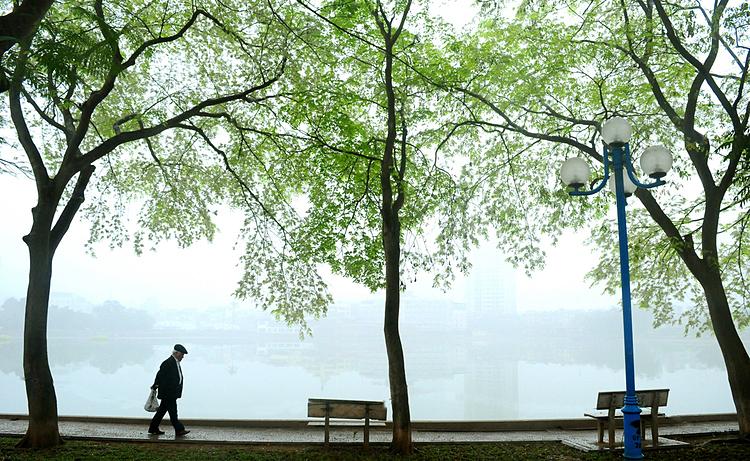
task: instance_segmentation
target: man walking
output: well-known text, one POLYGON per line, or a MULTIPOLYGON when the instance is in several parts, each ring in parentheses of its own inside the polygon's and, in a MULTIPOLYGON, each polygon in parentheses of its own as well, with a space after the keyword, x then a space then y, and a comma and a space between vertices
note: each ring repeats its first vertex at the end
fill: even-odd
POLYGON ((169 412, 170 419, 175 431, 175 436, 183 436, 191 431, 186 430, 183 424, 179 421, 177 411, 177 400, 182 396, 183 382, 183 378, 180 363, 183 358, 187 353, 186 348, 180 344, 176 344, 171 356, 162 363, 156 375, 154 383, 150 389, 158 389, 158 397, 160 401, 159 407, 151 421, 148 433, 154 435, 160 435, 165 433, 158 428, 166 412, 169 412))

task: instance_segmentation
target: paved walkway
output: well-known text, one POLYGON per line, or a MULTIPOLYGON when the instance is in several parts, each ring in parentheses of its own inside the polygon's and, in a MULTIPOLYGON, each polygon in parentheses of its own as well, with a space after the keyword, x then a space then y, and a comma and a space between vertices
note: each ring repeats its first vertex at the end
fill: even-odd
MULTIPOLYGON (((323 426, 274 427, 234 427, 224 420, 218 425, 211 425, 210 421, 202 423, 186 420, 186 427, 192 432, 178 440, 186 442, 268 444, 323 443, 323 426)), ((592 429, 560 429, 551 428, 536 430, 471 431, 455 430, 442 430, 438 431, 420 430, 413 431, 413 440, 418 443, 505 442, 510 441, 561 441, 567 439, 587 439, 596 440, 596 431, 592 429)), ((79 420, 60 420, 60 430, 63 437, 81 439, 136 441, 175 441, 175 436, 167 418, 162 424, 162 429, 167 433, 161 436, 150 436, 147 432, 148 420, 93 421, 83 418, 79 420)), ((671 435, 732 432, 738 430, 738 423, 729 421, 680 422, 660 427, 660 436, 667 438, 671 435)), ((362 426, 334 426, 331 430, 331 443, 362 443, 362 426)), ((23 435, 27 427, 27 420, 0 416, 0 435, 23 435)), ((390 442, 391 431, 382 426, 371 427, 370 442, 390 442)))

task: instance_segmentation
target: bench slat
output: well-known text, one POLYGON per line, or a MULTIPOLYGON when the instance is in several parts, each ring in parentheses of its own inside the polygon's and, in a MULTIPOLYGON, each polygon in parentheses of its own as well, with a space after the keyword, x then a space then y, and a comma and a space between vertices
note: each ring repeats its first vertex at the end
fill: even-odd
MULTIPOLYGON (((669 389, 656 389, 652 390, 637 390, 636 393, 640 407, 652 407, 656 402, 656 406, 666 406, 668 399, 669 389)), ((624 398, 626 393, 623 391, 612 391, 608 392, 599 392, 597 399, 597 410, 602 410, 609 409, 611 405, 618 409, 624 406, 624 398)))
POLYGON ((326 417, 327 413, 330 418, 363 419, 367 417, 374 420, 386 420, 387 410, 383 401, 336 400, 332 399, 308 399, 308 417, 326 417), (325 412, 328 407, 328 413, 325 412))
MULTIPOLYGON (((590 417, 596 419, 607 420, 609 417, 608 412, 600 412, 584 413, 584 416, 590 417)), ((621 411, 620 413, 618 409, 614 417, 619 420, 623 417, 621 411)), ((642 413, 640 416, 641 419, 644 419, 648 417, 652 417, 650 413, 642 413)), ((660 412, 656 415, 659 417, 666 417, 665 413, 660 412)))

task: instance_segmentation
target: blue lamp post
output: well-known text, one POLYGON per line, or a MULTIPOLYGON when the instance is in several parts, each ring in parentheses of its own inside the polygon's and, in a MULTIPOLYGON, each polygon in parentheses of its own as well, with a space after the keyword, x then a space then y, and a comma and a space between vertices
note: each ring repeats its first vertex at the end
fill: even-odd
POLYGON ((635 376, 634 369, 630 282, 628 248, 625 210, 626 198, 634 193, 637 187, 647 189, 665 184, 663 178, 672 166, 672 156, 664 146, 653 146, 646 149, 641 157, 641 167, 644 173, 655 181, 647 184, 642 183, 636 178, 630 156, 629 141, 633 131, 628 121, 620 117, 613 117, 602 126, 601 133, 605 145, 603 159, 604 177, 598 185, 587 191, 582 189, 591 176, 588 164, 582 158, 572 158, 565 161, 561 169, 561 177, 565 185, 572 188, 570 195, 579 196, 596 194, 608 184, 615 193, 617 208, 623 314, 624 347, 626 380, 626 394, 622 410, 624 422, 624 458, 629 459, 642 459, 640 423, 640 410, 635 392, 635 376))

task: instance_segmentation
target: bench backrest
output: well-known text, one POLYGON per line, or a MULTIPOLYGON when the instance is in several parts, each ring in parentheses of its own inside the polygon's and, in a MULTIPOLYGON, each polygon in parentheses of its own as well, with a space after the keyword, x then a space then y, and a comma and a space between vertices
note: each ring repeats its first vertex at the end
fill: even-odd
MULTIPOLYGON (((653 390, 637 390, 636 394, 638 401, 640 407, 658 407, 667 405, 669 389, 655 389, 653 390)), ((601 410, 613 408, 618 409, 624 405, 624 399, 626 392, 622 391, 609 391, 607 392, 599 392, 597 400, 597 410, 601 410)))
POLYGON ((328 399, 311 399, 308 399, 308 417, 324 417, 328 416, 334 418, 361 419, 368 417, 374 420, 386 420, 387 410, 383 401, 340 400, 328 399))

